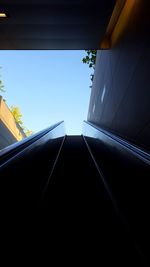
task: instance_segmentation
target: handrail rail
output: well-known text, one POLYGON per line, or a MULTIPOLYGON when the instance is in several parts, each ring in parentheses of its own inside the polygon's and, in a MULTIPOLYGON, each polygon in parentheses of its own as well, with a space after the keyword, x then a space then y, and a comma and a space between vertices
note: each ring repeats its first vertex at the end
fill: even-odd
MULTIPOLYGON (((20 141, 5 148, 0 151, 0 163, 7 159, 8 158, 13 156, 18 153, 22 150, 35 142, 44 136, 48 133, 52 131, 65 122, 63 121, 61 121, 43 130, 28 137, 27 137, 20 141)), ((65 136, 65 132, 64 130, 64 134, 65 136)))
POLYGON ((144 160, 145 161, 149 164, 150 164, 150 153, 149 153, 145 151, 141 148, 134 145, 135 144, 130 143, 122 138, 103 129, 95 125, 90 122, 86 121, 84 121, 83 128, 83 135, 91 137, 98 139, 100 139, 99 133, 103 134, 115 142, 119 143, 122 146, 127 149, 139 158, 144 160), (88 125, 89 129, 85 129, 88 125))

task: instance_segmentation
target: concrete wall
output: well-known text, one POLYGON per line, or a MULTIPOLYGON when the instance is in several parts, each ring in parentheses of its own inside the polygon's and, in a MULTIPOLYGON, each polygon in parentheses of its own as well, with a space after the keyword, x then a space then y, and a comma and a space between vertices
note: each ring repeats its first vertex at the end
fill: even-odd
POLYGON ((0 121, 0 149, 2 149, 8 146, 9 145, 13 144, 13 143, 17 142, 17 140, 12 134, 2 121, 0 121))
POLYGON ((14 118, 8 107, 5 102, 0 95, 0 149, 1 149, 9 145, 21 140, 26 136, 23 131, 21 127, 16 123, 14 118))
POLYGON ((150 1, 143 1, 145 5, 141 5, 139 9, 135 8, 133 14, 130 18, 127 26, 121 37, 113 48, 109 50, 102 50, 98 52, 96 64, 95 74, 91 96, 88 115, 88 120, 99 126, 111 131, 116 134, 121 136, 126 139, 149 150, 150 150, 150 50, 150 37, 149 39, 150 32, 149 28, 150 24, 149 20, 150 16, 150 1))

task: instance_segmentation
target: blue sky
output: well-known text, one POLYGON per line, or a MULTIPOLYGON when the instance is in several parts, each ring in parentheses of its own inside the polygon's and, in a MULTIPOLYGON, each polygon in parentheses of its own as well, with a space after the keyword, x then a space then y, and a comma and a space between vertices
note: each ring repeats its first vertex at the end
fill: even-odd
POLYGON ((87 119, 88 108, 91 89, 88 87, 91 85, 90 78, 91 71, 88 66, 82 63, 82 59, 85 55, 85 51, 70 50, 54 51, 43 50, 38 51, 34 50, 28 51, 21 51, 0 51, 0 66, 3 68, 0 70, 1 78, 5 86, 6 92, 2 94, 9 106, 14 105, 19 106, 23 117, 23 122, 26 127, 34 132, 39 131, 59 121, 64 120, 66 128, 66 133, 70 135, 75 134, 81 134, 82 130, 82 122, 87 119))

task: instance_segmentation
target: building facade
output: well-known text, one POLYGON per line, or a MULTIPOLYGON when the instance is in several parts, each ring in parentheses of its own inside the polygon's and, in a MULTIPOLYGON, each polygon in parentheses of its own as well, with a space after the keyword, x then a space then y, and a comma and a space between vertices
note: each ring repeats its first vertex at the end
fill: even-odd
POLYGON ((102 128, 111 132, 147 150, 150 150, 150 85, 150 55, 149 50, 150 44, 149 31, 150 4, 149 1, 140 1, 142 0, 132 1, 125 1, 125 3, 117 20, 117 21, 109 37, 109 49, 103 50, 99 50, 97 54, 96 66, 94 80, 91 95, 88 116, 88 120, 102 128))
POLYGON ((21 140, 26 137, 26 136, 19 124, 17 123, 16 122, 13 116, 6 103, 3 99, 1 95, 0 97, 0 149, 2 149, 16 142, 21 140))

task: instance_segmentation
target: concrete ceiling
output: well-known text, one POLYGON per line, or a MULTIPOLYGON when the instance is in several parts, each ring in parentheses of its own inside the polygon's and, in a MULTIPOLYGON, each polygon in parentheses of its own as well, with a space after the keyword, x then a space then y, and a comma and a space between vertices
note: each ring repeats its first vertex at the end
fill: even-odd
POLYGON ((0 0, 0 10, 9 14, 8 19, 0 19, 0 49, 67 49, 98 49, 101 41, 103 37, 115 4, 116 0, 90 0, 92 1, 84 0, 0 0))

